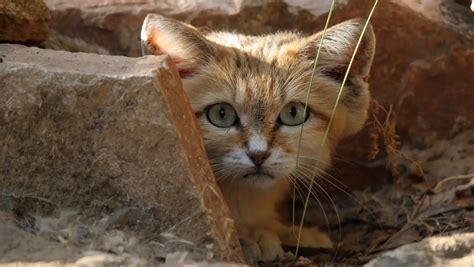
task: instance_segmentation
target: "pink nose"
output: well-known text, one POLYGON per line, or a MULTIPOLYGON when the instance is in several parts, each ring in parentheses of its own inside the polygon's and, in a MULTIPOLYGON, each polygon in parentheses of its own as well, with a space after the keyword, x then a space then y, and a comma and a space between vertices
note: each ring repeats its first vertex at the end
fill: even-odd
POLYGON ((253 161, 256 166, 261 166, 270 155, 271 154, 267 151, 254 151, 256 152, 252 152, 248 153, 249 158, 253 161))

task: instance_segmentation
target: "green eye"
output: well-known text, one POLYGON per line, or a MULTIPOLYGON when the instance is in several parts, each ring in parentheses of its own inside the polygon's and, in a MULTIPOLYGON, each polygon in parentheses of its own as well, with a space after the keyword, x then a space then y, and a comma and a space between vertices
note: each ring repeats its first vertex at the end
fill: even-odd
POLYGON ((219 103, 211 106, 207 109, 207 118, 214 126, 222 128, 227 128, 236 124, 238 118, 235 110, 230 104, 224 103, 219 103))
POLYGON ((291 102, 290 101, 281 111, 279 117, 280 122, 285 125, 290 126, 295 126, 299 125, 303 123, 308 119, 309 115, 309 110, 306 111, 306 114, 304 114, 305 105, 301 103, 291 102))

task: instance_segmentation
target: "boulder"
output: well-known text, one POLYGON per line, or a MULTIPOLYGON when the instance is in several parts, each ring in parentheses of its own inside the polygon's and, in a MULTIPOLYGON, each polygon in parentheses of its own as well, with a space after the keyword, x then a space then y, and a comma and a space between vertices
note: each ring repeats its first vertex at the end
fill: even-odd
MULTIPOLYGON (((153 265, 169 251, 188 251, 189 259, 200 260, 242 262, 243 260, 233 221, 209 166, 198 126, 183 90, 176 70, 166 57, 130 58, 29 48, 18 45, 0 44, 0 210, 12 214, 28 240, 38 238, 51 245, 29 241, 26 245, 16 238, 0 237, 14 243, 0 245, 1 262, 28 260, 40 261, 75 260, 89 249, 136 256, 153 265), (62 255, 55 259, 54 246, 78 247, 70 257, 62 255), (30 245, 35 247, 34 253, 28 253, 30 245), (27 249, 12 249, 23 245, 27 249)), ((13 232, 0 230, 3 235, 13 232)))
POLYGON ((0 2, 0 42, 38 43, 47 39, 50 20, 51 18, 50 13, 48 8, 42 0, 4 0, 0 2))
POLYGON ((409 65, 398 92, 397 101, 395 106, 398 113, 398 125, 402 135, 415 142, 420 143, 420 137, 429 137, 434 133, 440 138, 450 138, 460 120, 464 120, 466 124, 474 122, 474 96, 473 92, 474 76, 474 49, 466 49, 455 47, 437 58, 417 61, 409 65))
POLYGON ((418 266, 471 266, 474 261, 474 233, 464 233, 450 236, 434 237, 427 238, 422 241, 402 246, 392 251, 386 252, 372 260, 364 266, 368 267, 387 266, 399 267, 418 266))

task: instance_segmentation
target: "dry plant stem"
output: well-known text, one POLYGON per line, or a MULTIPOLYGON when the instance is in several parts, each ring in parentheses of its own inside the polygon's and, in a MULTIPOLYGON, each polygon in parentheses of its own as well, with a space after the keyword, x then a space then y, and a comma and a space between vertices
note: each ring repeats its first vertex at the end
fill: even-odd
POLYGON ((433 189, 434 192, 439 192, 442 185, 443 185, 447 182, 455 180, 473 179, 474 179, 474 173, 470 173, 465 175, 460 175, 447 177, 438 183, 433 189))
MULTIPOLYGON (((431 213, 432 214, 422 214, 418 215, 418 217, 409 221, 396 233, 389 238, 382 247, 383 247, 390 242, 405 232, 416 226, 421 225, 425 226, 428 230, 429 229, 433 228, 424 221, 435 220, 436 222, 436 219, 431 217, 440 215, 444 213, 454 212, 456 211, 463 210, 467 208, 472 208, 472 206, 452 206, 454 207, 450 207, 443 209, 441 209, 431 213)), ((432 235, 433 231, 434 230, 430 230, 432 235)))
MULTIPOLYGON (((434 220, 436 219, 431 217, 440 215, 444 213, 452 212, 460 210, 467 208, 472 208, 472 205, 462 206, 451 206, 439 209, 435 211, 428 213, 422 213, 417 215, 421 205, 427 197, 425 193, 418 203, 411 215, 407 220, 407 223, 396 233, 389 238, 384 244, 387 244, 403 233, 415 226, 419 225, 423 225, 428 229, 433 228, 424 221, 434 220)), ((444 183, 455 180, 474 179, 474 173, 469 173, 471 174, 452 176, 448 177, 439 182, 434 188, 433 191, 436 192, 440 191, 439 189, 444 183)), ((474 184, 474 180, 467 184, 465 188, 470 187, 474 184)), ((433 232, 432 230, 429 231, 433 232)), ((405 213, 408 214, 408 212, 405 213)))
POLYGON ((41 201, 55 206, 57 205, 50 200, 42 197, 41 197, 29 194, 19 196, 14 194, 10 194, 0 193, 0 196, 6 197, 19 198, 29 198, 41 201))
MULTIPOLYGON (((341 97, 344 86, 348 77, 349 72, 353 63, 354 59, 363 37, 365 33, 371 18, 373 14, 378 3, 378 0, 376 0, 370 12, 363 29, 360 36, 353 53, 347 69, 342 82, 337 98, 331 114, 329 122, 321 143, 320 147, 323 147, 328 137, 329 131, 331 127, 336 110, 341 97)), ((310 193, 308 193, 306 198, 302 216, 300 223, 295 254, 295 256, 298 256, 298 252, 304 220, 306 213, 309 201, 310 193)), ((316 161, 315 166, 309 187, 309 191, 311 191, 314 183, 314 179, 316 175, 317 165, 316 161)), ((339 248, 339 242, 338 245, 339 248)))
MULTIPOLYGON (((382 135, 385 147, 385 151, 387 154, 390 165, 390 169, 395 176, 399 176, 398 165, 398 157, 401 153, 399 151, 400 142, 399 137, 396 133, 396 125, 395 121, 396 115, 393 111, 393 107, 391 104, 388 110, 381 105, 375 100, 373 100, 371 108, 372 110, 372 123, 374 128, 370 134, 370 137, 372 141, 371 150, 369 154, 369 160, 374 160, 380 152, 379 145, 379 140, 382 135), (378 119, 378 115, 381 110, 385 113, 385 119, 383 123, 378 119)), ((405 157, 408 160, 412 163, 414 162, 405 157)), ((422 170, 420 173, 423 174, 422 170)))
POLYGON ((404 158, 404 159, 408 161, 414 166, 415 166, 418 171, 418 174, 425 180, 427 179, 426 175, 421 165, 416 161, 410 158, 403 153, 402 153, 399 151, 398 150, 399 155, 404 158))
POLYGON ((372 115, 372 126, 373 128, 370 134, 371 142, 372 142, 368 159, 370 160, 374 160, 380 152, 379 145, 380 136, 383 136, 383 142, 392 174, 396 176, 400 175, 398 168, 398 164, 400 157, 408 161, 411 165, 415 167, 418 175, 426 181, 426 176, 421 165, 398 150, 401 144, 400 139, 396 132, 396 115, 393 110, 393 106, 391 104, 388 110, 381 105, 375 100, 373 100, 371 105, 372 115), (380 111, 384 112, 385 118, 383 124, 378 117, 380 111))
MULTIPOLYGON (((462 180, 466 179, 466 180, 470 179, 474 179, 474 173, 468 173, 470 174, 462 175, 450 176, 445 178, 436 184, 436 186, 431 190, 436 193, 437 193, 441 192, 440 188, 446 183, 450 181, 457 180, 462 180)), ((427 197, 426 192, 419 201, 416 207, 413 211, 410 217, 413 218, 417 215, 422 204, 426 198, 427 197)))
POLYGON ((426 220, 431 218, 432 217, 440 215, 445 213, 454 212, 461 210, 469 210, 474 208, 474 205, 471 205, 467 204, 469 205, 455 206, 450 206, 445 208, 441 208, 438 210, 429 212, 422 213, 419 215, 421 219, 422 219, 426 220))
POLYGON ((406 223, 398 232, 393 235, 388 239, 385 241, 381 248, 383 249, 384 247, 397 237, 401 235, 403 233, 409 230, 413 227, 417 225, 418 218, 417 220, 410 222, 406 223))

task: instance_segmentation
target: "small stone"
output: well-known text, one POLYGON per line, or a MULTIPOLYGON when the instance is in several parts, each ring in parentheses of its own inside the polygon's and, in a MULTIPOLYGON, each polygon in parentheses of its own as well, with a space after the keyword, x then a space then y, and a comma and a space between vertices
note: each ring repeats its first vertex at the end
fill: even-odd
POLYGON ((76 231, 77 236, 81 238, 85 238, 89 236, 90 234, 90 232, 88 228, 86 227, 78 227, 76 231))
POLYGON ((300 256, 297 260, 295 264, 295 266, 308 266, 312 264, 313 262, 309 259, 305 257, 301 256, 300 256))

